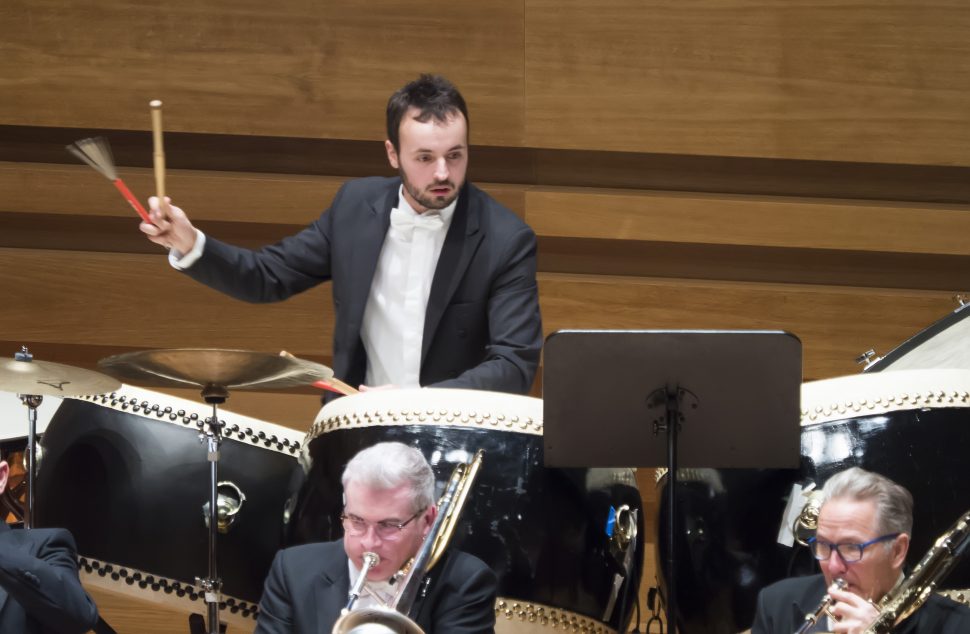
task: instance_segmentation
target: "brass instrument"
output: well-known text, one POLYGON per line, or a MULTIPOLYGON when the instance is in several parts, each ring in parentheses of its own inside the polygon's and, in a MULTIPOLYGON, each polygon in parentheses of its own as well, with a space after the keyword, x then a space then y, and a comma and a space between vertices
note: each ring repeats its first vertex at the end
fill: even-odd
MULTIPOLYGON (((833 602, 831 595, 826 593, 815 611, 806 615, 804 621, 795 634, 804 634, 812 629, 821 617, 827 614, 833 602)), ((844 579, 838 578, 834 580, 834 585, 840 590, 845 588, 847 584, 844 579)))
POLYGON ((876 620, 865 630, 865 634, 886 634, 921 607, 936 588, 937 584, 943 580, 970 547, 970 511, 966 511, 947 532, 941 535, 916 566, 913 571, 894 591, 890 591, 879 603, 877 607, 880 613, 876 620))
POLYGON ((793 524, 792 529, 793 536, 796 542, 803 546, 808 546, 810 538, 814 536, 818 526, 818 519, 822 503, 823 496, 821 491, 812 491, 803 493, 808 498, 803 506, 799 515, 793 524))
MULTIPOLYGON (((437 505, 438 513, 431 528, 403 576, 396 582, 399 588, 391 601, 385 606, 374 607, 352 610, 356 598, 352 597, 334 625, 331 634, 426 634, 408 615, 416 598, 419 588, 426 574, 440 558, 449 542, 471 486, 481 466, 483 453, 480 449, 470 462, 456 466, 437 505)), ((360 579, 366 576, 363 569, 357 583, 362 586, 360 579)))
POLYGON ((354 584, 349 593, 347 605, 341 610, 341 615, 345 614, 351 611, 359 598, 366 580, 369 570, 380 563, 380 558, 376 553, 370 552, 364 552, 362 556, 362 566, 359 574, 354 584))

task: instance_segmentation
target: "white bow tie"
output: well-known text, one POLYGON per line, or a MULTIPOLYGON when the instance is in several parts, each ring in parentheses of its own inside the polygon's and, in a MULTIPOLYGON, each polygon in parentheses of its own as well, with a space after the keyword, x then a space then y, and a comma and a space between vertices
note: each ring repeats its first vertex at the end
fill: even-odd
POLYGON ((393 208, 391 211, 390 220, 391 226, 401 231, 406 239, 410 239, 415 228, 422 228, 427 230, 434 231, 441 229, 444 224, 443 218, 437 210, 429 210, 420 215, 403 209, 393 208))

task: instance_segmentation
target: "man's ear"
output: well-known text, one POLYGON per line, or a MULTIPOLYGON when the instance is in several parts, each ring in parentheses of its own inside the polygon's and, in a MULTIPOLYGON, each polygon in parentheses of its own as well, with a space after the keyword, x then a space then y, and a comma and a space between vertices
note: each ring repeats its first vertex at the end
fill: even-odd
POLYGON ((430 531, 431 527, 435 521, 438 511, 436 504, 430 504, 427 512, 423 514, 422 519, 426 521, 425 527, 423 531, 423 535, 427 535, 430 531))
POLYGON ((4 492, 7 484, 9 473, 9 466, 7 462, 0 460, 0 495, 4 492))
POLYGON ((910 536, 904 532, 895 540, 895 544, 893 546, 893 564, 896 569, 901 569, 905 561, 910 542, 910 536))
POLYGON ((400 165, 399 158, 397 152, 394 147, 392 142, 388 139, 389 140, 385 140, 385 147, 388 159, 390 164, 392 168, 396 169, 400 169, 400 165))

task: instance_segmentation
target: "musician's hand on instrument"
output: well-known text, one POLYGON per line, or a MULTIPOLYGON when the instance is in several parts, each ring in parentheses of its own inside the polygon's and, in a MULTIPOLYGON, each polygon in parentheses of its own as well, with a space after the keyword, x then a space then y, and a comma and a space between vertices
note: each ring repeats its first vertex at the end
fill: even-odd
POLYGON ((837 589, 833 586, 828 592, 836 602, 830 611, 833 616, 833 632, 852 634, 860 634, 878 617, 879 612, 873 603, 851 592, 837 589))
POLYGON ((149 198, 149 216, 152 222, 148 223, 142 222, 139 226, 140 230, 147 235, 150 241, 183 254, 188 253, 195 245, 196 231, 184 212, 179 208, 171 205, 168 196, 162 202, 155 196, 149 198))

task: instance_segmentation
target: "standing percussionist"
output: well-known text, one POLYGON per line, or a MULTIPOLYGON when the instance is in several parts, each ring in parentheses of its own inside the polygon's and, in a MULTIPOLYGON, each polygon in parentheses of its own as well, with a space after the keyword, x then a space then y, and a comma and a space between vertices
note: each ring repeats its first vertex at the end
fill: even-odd
MULTIPOLYGON (((343 540, 302 545, 281 550, 274 559, 260 603, 256 634, 317 634, 331 631, 363 566, 364 553, 374 553, 380 561, 368 571, 357 608, 386 604, 397 591, 390 579, 414 557, 431 528, 437 513, 434 501, 434 474, 421 452, 398 442, 383 442, 363 450, 354 456, 343 471, 344 509, 342 514, 343 540)), ((450 549, 426 577, 409 615, 425 632, 445 634, 477 634, 494 632, 497 585, 496 575, 482 561, 466 553, 450 549)))
POLYGON ((234 297, 252 302, 276 302, 330 280, 336 314, 332 357, 335 375, 350 384, 454 387, 521 393, 529 392, 538 364, 542 338, 536 279, 536 238, 534 232, 512 212, 465 179, 468 162, 468 114, 463 97, 453 85, 441 76, 424 75, 395 92, 388 101, 386 155, 399 177, 355 179, 343 185, 327 211, 303 231, 255 252, 234 247, 197 232, 181 209, 151 198, 151 222, 139 225, 153 242, 170 248, 170 262, 195 279, 234 297))
MULTIPOLYGON (((821 574, 784 580, 767 587, 760 593, 752 634, 791 634, 801 627, 807 614, 814 614, 827 592, 833 600, 830 616, 822 615, 811 631, 858 634, 871 625, 879 614, 877 606, 884 596, 904 580, 903 566, 909 546, 913 519, 911 494, 904 488, 881 475, 853 467, 831 477, 824 486, 816 536, 810 540, 810 547, 822 570, 821 574), (841 590, 834 586, 836 579, 843 579, 846 585, 841 590)), ((970 632, 970 608, 934 594, 921 608, 892 631, 902 634, 953 634, 970 632)))

